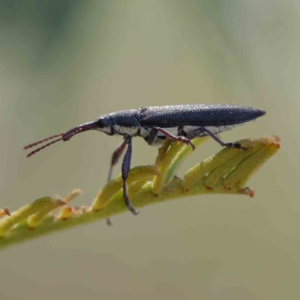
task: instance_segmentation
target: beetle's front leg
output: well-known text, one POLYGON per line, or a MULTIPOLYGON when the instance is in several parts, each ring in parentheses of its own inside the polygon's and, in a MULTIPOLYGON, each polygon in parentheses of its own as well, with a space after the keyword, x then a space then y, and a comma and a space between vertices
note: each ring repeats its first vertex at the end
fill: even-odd
POLYGON ((160 132, 164 134, 167 138, 173 141, 179 141, 186 144, 190 145, 194 151, 195 147, 194 144, 187 138, 183 136, 176 136, 167 131, 162 128, 158 127, 155 127, 150 130, 149 138, 148 142, 151 146, 150 142, 154 143, 157 137, 157 133, 160 132))
POLYGON ((128 196, 128 191, 126 182, 126 178, 127 180, 130 169, 131 160, 132 150, 132 140, 131 136, 127 135, 128 136, 124 136, 124 140, 127 145, 127 149, 123 159, 122 166, 122 170, 123 190, 123 195, 125 203, 129 210, 135 215, 139 214, 138 213, 138 212, 132 205, 130 200, 128 196))
POLYGON ((113 168, 117 163, 120 157, 124 151, 127 145, 125 141, 118 145, 118 146, 113 153, 112 157, 111 158, 111 162, 109 172, 108 178, 107 182, 111 181, 112 174, 112 170, 113 168))
MULTIPOLYGON (((124 151, 127 145, 125 141, 124 141, 119 145, 118 146, 113 153, 111 158, 111 162, 108 177, 107 182, 110 182, 111 180, 112 174, 112 170, 114 166, 118 161, 120 157, 124 151)), ((106 219, 107 225, 112 225, 112 223, 109 217, 107 218, 106 219)))

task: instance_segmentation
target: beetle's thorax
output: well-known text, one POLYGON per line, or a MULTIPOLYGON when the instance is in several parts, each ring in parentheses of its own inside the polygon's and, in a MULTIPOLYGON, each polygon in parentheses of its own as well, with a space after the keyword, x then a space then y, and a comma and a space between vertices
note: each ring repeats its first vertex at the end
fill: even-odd
POLYGON ((112 113, 108 115, 102 115, 95 121, 96 125, 96 129, 109 135, 122 135, 137 136, 141 128, 140 119, 140 114, 138 110, 134 109, 133 110, 121 111, 112 113))

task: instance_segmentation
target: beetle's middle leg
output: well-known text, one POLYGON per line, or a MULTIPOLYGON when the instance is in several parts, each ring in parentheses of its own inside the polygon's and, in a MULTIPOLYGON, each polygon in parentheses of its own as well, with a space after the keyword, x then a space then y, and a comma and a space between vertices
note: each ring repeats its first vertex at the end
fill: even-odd
POLYGON ((160 132, 164 134, 167 138, 173 141, 179 141, 183 143, 187 144, 191 146, 194 151, 195 147, 191 140, 183 136, 176 136, 167 131, 162 128, 158 127, 153 127, 150 132, 149 134, 148 143, 150 145, 154 143, 157 137, 157 133, 160 132))

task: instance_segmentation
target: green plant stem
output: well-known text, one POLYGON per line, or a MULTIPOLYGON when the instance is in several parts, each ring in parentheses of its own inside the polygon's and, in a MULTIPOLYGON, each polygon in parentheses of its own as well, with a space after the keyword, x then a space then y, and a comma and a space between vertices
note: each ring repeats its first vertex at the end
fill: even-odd
MULTIPOLYGON (((197 165, 188 171, 182 179, 174 177, 166 183, 166 175, 164 175, 165 180, 160 186, 159 193, 153 192, 153 178, 159 177, 157 169, 164 164, 164 159, 170 150, 173 159, 167 158, 170 168, 179 163, 178 154, 183 160, 182 149, 176 144, 164 148, 164 154, 155 162, 159 162, 158 166, 137 167, 132 169, 128 181, 129 193, 134 206, 140 207, 165 201, 189 196, 213 193, 226 194, 242 194, 253 196, 253 191, 245 186, 246 182, 260 166, 280 149, 279 138, 273 137, 271 138, 262 138, 258 140, 244 140, 240 143, 248 146, 250 150, 244 151, 237 149, 224 149, 212 157, 197 165), (177 148, 177 155, 174 154, 174 148, 177 148)), ((52 210, 65 203, 60 200, 55 201, 48 197, 41 198, 13 213, 11 217, 6 217, 0 223, 0 249, 52 233, 71 228, 115 215, 124 211, 128 211, 124 204, 120 176, 102 188, 92 206, 79 209, 62 207, 67 213, 52 215, 48 214, 44 217, 45 213, 52 210)), ((165 163, 164 168, 164 174, 168 174, 169 169, 165 163)))

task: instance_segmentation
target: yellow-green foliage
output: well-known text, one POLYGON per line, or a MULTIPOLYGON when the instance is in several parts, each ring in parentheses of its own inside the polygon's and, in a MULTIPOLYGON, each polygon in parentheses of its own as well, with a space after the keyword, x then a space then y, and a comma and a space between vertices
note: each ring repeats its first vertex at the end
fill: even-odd
MULTIPOLYGON (((174 176, 177 167, 193 152, 190 146, 181 144, 177 142, 172 144, 168 140, 160 149, 155 164, 150 166, 141 166, 131 169, 127 182, 129 195, 135 208, 168 200, 190 196, 213 193, 226 194, 242 194, 251 196, 255 194, 250 188, 245 187, 246 183, 258 168, 280 149, 279 137, 273 137, 266 137, 256 140, 251 139, 239 141, 244 146, 249 148, 245 151, 226 147, 213 156, 205 160, 187 171, 182 179, 174 176)), ((90 206, 84 206, 76 208, 69 205, 70 201, 79 194, 79 190, 74 190, 64 199, 54 199, 50 197, 44 197, 26 205, 8 216, 8 210, 4 209, 0 215, 6 215, 0 223, 0 248, 26 241, 50 233, 88 223, 114 215, 127 210, 123 200, 121 175, 102 188, 90 206)), ((194 146, 199 147, 207 138, 193 139, 194 146)))

